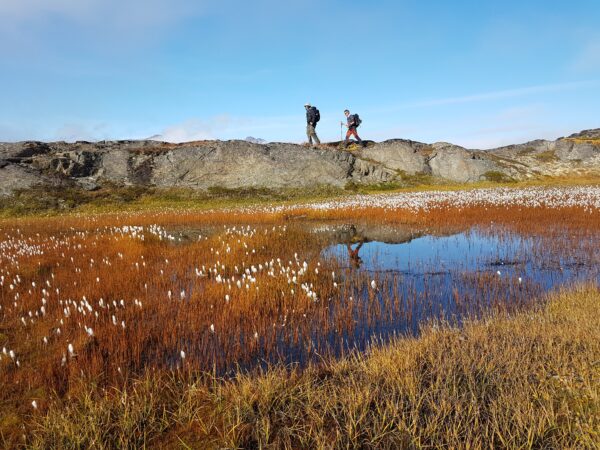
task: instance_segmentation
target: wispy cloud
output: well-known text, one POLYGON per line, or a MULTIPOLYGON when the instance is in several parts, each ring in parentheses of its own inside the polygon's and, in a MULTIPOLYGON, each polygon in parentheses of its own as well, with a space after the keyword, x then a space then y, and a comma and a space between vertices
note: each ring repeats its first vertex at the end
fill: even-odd
POLYGON ((414 103, 412 106, 423 107, 478 102, 510 98, 522 97, 535 94, 573 90, 592 87, 600 85, 600 80, 590 80, 588 81, 581 81, 564 83, 540 85, 513 89, 495 91, 470 95, 427 100, 414 103))
POLYGON ((412 108, 421 108, 478 102, 482 102, 512 98, 524 97, 542 93, 548 93, 582 89, 600 86, 600 80, 588 80, 581 81, 531 86, 504 90, 500 90, 453 97, 445 97, 434 99, 427 99, 390 106, 386 108, 368 111, 374 113, 384 113, 397 111, 412 108))

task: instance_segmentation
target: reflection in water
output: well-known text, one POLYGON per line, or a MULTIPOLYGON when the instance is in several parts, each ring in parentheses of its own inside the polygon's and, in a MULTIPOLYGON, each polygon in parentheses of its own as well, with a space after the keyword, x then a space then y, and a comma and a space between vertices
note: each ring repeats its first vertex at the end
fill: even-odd
MULTIPOLYGON (((500 226, 489 225, 447 235, 431 235, 423 231, 380 224, 371 227, 331 224, 297 223, 297 252, 291 259, 278 261, 271 265, 247 252, 248 262, 244 270, 225 273, 233 287, 231 291, 221 282, 209 276, 201 283, 193 276, 182 289, 191 294, 196 290, 213 289, 214 285, 233 300, 210 310, 210 315, 225 314, 229 324, 227 333, 205 333, 178 345, 198 354, 199 363, 220 373, 229 373, 271 363, 304 364, 322 359, 323 355, 339 355, 353 349, 364 350, 376 339, 383 343, 398 335, 417 335, 425 322, 441 320, 459 325, 468 316, 478 316, 494 308, 513 310, 534 304, 547 291, 579 282, 600 282, 600 254, 597 250, 600 235, 595 228, 573 229, 556 224, 542 235, 522 234, 500 226), (264 300, 262 292, 277 293, 274 300, 264 300), (256 276, 260 290, 253 294, 253 281, 256 276), (245 304, 239 301, 247 296, 255 296, 245 304)), ((225 250, 235 239, 221 243, 225 250)), ((269 230, 259 229, 257 237, 269 230)), ((273 241, 264 241, 265 249, 273 241)))
POLYGON ((357 245, 353 250, 350 242, 345 245, 347 246, 347 250, 350 262, 353 268, 359 269, 362 263, 363 262, 359 255, 359 251, 362 246, 364 242, 362 241, 357 244, 357 245))
MULTIPOLYGON (((493 265, 504 266, 516 266, 530 263, 535 267, 535 246, 541 243, 540 238, 526 237, 515 234, 484 232, 473 230, 446 236, 423 236, 400 243, 389 243, 374 241, 369 242, 361 241, 362 253, 361 263, 365 259, 364 269, 376 272, 394 272, 407 274, 447 272, 451 270, 462 270, 473 271, 493 265)), ((344 261, 344 244, 335 244, 324 251, 324 255, 331 256, 344 261)), ((349 245, 347 245, 350 265, 354 265, 349 245)))

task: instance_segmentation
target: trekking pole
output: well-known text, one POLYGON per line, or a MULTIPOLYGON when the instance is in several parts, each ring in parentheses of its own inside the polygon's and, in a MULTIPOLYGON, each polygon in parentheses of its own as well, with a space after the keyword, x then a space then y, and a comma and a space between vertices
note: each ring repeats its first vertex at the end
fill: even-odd
POLYGON ((340 143, 342 142, 343 138, 343 124, 344 123, 340 122, 340 143))

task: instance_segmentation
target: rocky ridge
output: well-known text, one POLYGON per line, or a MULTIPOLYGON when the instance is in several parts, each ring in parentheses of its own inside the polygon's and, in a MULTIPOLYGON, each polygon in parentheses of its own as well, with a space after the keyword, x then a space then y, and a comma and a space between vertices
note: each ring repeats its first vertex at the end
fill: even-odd
POLYGON ((287 143, 256 143, 245 141, 202 141, 174 144, 149 140, 138 141, 64 142, 34 142, 0 143, 0 195, 9 195, 16 190, 40 186, 72 186, 91 190, 106 186, 134 186, 166 188, 176 187, 203 190, 216 187, 228 189, 251 188, 297 188, 325 185, 344 187, 349 183, 372 184, 400 181, 422 176, 458 182, 471 182, 486 180, 524 179, 547 175, 553 176, 577 173, 600 172, 600 129, 588 130, 554 141, 539 140, 485 151, 468 149, 448 143, 427 144, 408 140, 395 139, 379 143, 369 143, 366 148, 352 148, 348 151, 338 149, 335 143, 313 148, 287 143))

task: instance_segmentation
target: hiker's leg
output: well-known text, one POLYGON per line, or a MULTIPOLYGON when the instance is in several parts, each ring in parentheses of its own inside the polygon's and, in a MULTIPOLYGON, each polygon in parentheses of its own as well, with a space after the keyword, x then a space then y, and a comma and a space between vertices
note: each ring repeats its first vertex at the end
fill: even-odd
POLYGON ((365 144, 361 139, 357 133, 357 131, 356 127, 352 127, 352 129, 348 131, 350 132, 351 130, 351 135, 354 136, 354 137, 358 143, 359 144, 364 147, 365 145, 365 144))
POLYGON ((356 138, 359 142, 360 140, 356 132, 356 128, 354 127, 350 127, 352 128, 349 128, 347 133, 346 136, 346 142, 349 142, 349 138, 352 136, 356 138))
POLYGON ((310 145, 312 145, 314 139, 315 144, 319 145, 320 141, 316 133, 315 127, 313 125, 309 124, 307 126, 307 133, 309 144, 310 145))
POLYGON ((347 147, 349 143, 349 140, 350 138, 353 134, 352 128, 349 128, 347 131, 346 136, 344 142, 344 146, 347 147))
POLYGON ((365 145, 363 141, 361 139, 357 133, 356 129, 354 129, 354 135, 359 144, 364 147, 365 145))
POLYGON ((314 140, 316 145, 320 145, 320 141, 316 133, 316 131, 313 126, 313 134, 314 140))

